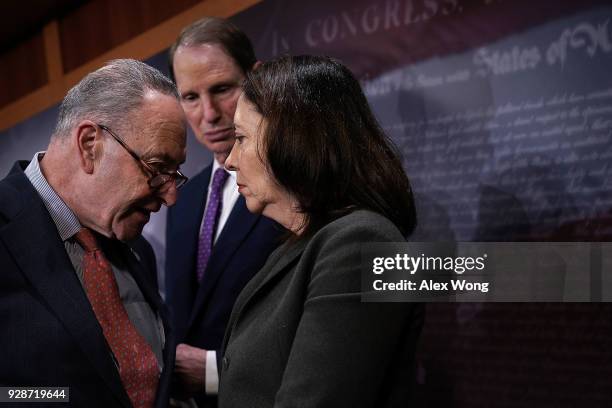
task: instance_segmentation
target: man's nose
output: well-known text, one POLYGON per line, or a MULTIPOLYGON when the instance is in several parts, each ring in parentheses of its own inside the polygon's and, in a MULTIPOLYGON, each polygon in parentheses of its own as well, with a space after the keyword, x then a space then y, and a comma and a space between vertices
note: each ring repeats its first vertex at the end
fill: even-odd
POLYGON ((170 180, 167 184, 167 186, 165 185, 160 189, 158 195, 162 198, 163 202, 167 207, 171 207, 176 203, 178 196, 178 190, 174 180, 170 180))
POLYGON ((214 99, 209 97, 203 98, 202 107, 204 120, 209 123, 214 123, 218 121, 221 117, 221 113, 218 104, 214 99))

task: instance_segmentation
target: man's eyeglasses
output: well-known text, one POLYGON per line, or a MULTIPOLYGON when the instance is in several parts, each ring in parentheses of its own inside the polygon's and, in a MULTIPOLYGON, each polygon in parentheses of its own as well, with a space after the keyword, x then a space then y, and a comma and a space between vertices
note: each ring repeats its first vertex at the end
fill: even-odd
POLYGON ((96 124, 99 128, 105 131, 115 139, 132 157, 140 163, 140 164, 150 175, 148 182, 149 186, 153 189, 157 189, 163 186, 170 181, 173 180, 177 189, 183 186, 187 181, 189 179, 178 170, 167 172, 158 171, 145 161, 137 154, 117 135, 106 126, 100 124, 96 124))

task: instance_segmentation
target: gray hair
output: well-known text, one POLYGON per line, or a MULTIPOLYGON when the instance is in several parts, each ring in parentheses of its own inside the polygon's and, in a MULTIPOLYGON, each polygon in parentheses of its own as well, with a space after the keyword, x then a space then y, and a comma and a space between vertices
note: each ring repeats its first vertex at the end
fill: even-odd
POLYGON ((147 91, 155 91, 174 97, 178 100, 179 96, 175 86, 166 76, 156 69, 142 62, 131 59, 119 59, 109 61, 102 67, 84 77, 80 82, 68 91, 60 106, 58 118, 53 135, 55 137, 68 134, 79 121, 85 119, 105 123, 119 123, 135 109, 140 106, 147 91))

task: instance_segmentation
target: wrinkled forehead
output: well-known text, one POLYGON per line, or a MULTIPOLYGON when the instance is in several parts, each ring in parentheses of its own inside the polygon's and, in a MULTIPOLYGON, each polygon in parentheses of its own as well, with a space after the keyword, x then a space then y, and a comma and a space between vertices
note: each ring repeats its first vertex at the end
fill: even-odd
POLYGON ((143 160, 147 161, 158 162, 170 166, 177 166, 183 163, 186 157, 186 149, 185 134, 184 127, 172 129, 173 125, 169 123, 164 123, 150 132, 149 136, 145 138, 146 145, 143 150, 142 156, 143 160))
POLYGON ((141 155, 143 160, 155 159, 171 165, 177 165, 185 161, 186 135, 186 124, 183 111, 177 99, 170 95, 166 95, 152 91, 146 94, 140 107, 134 111, 128 125, 131 135, 129 143, 133 144, 133 148, 141 155))

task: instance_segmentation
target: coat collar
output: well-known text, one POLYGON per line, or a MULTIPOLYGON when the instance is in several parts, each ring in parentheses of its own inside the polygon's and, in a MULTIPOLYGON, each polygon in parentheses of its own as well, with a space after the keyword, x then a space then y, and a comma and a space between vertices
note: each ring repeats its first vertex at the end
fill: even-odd
POLYGON ((196 258, 200 227, 207 194, 208 183, 210 179, 212 166, 208 166, 194 177, 182 188, 180 200, 172 207, 168 211, 166 230, 166 258, 165 262, 167 303, 172 307, 172 318, 177 331, 176 336, 179 341, 185 338, 188 327, 187 323, 192 312, 198 290, 195 273, 196 258))
POLYGON ((242 313, 248 304, 254 301, 260 292, 278 277, 283 275, 291 270, 296 262, 298 262, 306 247, 310 240, 302 240, 295 243, 287 243, 281 246, 271 254, 267 262, 261 270, 249 283, 244 289, 237 300, 231 315, 224 338, 222 347, 224 350, 231 335, 242 313))

